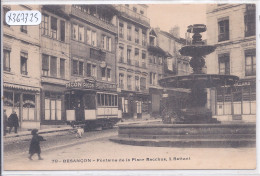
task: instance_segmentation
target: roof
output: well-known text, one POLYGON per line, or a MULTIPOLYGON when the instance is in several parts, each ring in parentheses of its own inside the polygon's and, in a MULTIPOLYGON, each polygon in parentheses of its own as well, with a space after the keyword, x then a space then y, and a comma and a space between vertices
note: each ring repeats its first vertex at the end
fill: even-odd
POLYGON ((175 37, 175 36, 165 31, 162 31, 161 29, 160 33, 161 33, 171 38, 172 38, 177 42, 185 45, 186 43, 186 39, 182 38, 175 37))

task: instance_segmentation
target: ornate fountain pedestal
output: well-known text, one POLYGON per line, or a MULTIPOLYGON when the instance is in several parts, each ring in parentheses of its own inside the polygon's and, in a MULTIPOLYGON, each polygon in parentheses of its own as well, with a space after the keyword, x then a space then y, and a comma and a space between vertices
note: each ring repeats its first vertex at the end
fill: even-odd
MULTIPOLYGON (((113 141, 124 144, 137 145, 159 146, 168 147, 254 147, 256 144, 256 125, 243 123, 239 124, 222 124, 214 118, 212 118, 212 114, 210 110, 206 108, 207 98, 206 88, 210 88, 220 86, 232 86, 240 79, 236 76, 232 75, 204 74, 202 69, 205 65, 205 61, 204 56, 211 53, 215 50, 215 46, 205 45, 201 38, 200 32, 206 32, 206 26, 201 24, 189 25, 187 32, 194 33, 193 38, 192 45, 182 47, 179 54, 191 57, 190 65, 193 69, 193 74, 182 76, 173 76, 164 78, 158 81, 160 85, 165 88, 182 88, 191 90, 186 110, 180 110, 180 117, 174 117, 174 124, 157 124, 135 125, 123 125, 119 126, 118 137, 110 139, 113 141)), ((168 112, 172 109, 166 109, 162 119, 167 117, 172 114, 168 112)))

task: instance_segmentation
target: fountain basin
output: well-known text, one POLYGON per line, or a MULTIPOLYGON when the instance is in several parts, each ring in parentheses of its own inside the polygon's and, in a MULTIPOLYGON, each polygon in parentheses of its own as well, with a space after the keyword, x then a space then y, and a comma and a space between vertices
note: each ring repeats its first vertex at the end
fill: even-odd
POLYGON ((215 46, 207 45, 190 45, 186 46, 183 46, 179 51, 181 55, 186 56, 194 57, 195 56, 203 56, 207 55, 211 53, 215 50, 216 47, 215 46))
POLYGON ((165 147, 183 147, 187 148, 191 147, 208 147, 212 148, 227 147, 256 147, 256 124, 248 123, 236 124, 153 124, 145 125, 141 124, 129 125, 119 125, 118 137, 111 138, 110 140, 118 143, 132 145, 144 146, 165 147))
POLYGON ((201 87, 208 88, 221 86, 228 85, 232 85, 236 83, 239 79, 239 77, 232 75, 228 75, 208 74, 190 74, 192 75, 176 76, 172 76, 164 78, 159 80, 159 84, 163 87, 172 88, 172 87, 177 88, 182 88, 191 89, 194 85, 196 82, 196 85, 200 85, 201 87))

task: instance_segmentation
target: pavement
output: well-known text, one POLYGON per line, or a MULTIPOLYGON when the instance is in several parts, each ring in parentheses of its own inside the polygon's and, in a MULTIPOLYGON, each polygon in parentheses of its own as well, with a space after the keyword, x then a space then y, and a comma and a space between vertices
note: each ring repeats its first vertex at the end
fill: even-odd
MULTIPOLYGON (((151 118, 147 118, 137 119, 133 118, 131 119, 123 119, 114 126, 114 127, 118 127, 119 125, 136 124, 145 123, 149 123, 160 122, 161 120, 162 119, 151 118)), ((62 127, 62 126, 58 128, 54 128, 40 129, 38 132, 38 134, 51 134, 55 135, 59 132, 63 132, 73 130, 73 128, 72 127, 67 125, 62 127)), ((18 133, 14 133, 8 134, 7 132, 6 136, 3 137, 4 141, 8 140, 13 139, 19 140, 19 138, 23 139, 28 136, 32 137, 31 136, 31 131, 18 131, 18 133)))

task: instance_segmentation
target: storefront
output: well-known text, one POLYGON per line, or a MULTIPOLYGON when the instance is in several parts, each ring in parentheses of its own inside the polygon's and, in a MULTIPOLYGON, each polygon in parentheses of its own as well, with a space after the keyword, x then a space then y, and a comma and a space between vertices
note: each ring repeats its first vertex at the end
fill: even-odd
POLYGON ((256 84, 255 80, 241 80, 234 86, 219 87, 210 90, 211 104, 211 109, 213 113, 213 115, 221 121, 231 121, 240 120, 248 122, 255 122, 256 120, 256 84))
POLYGON ((48 83, 42 83, 41 100, 41 127, 44 128, 52 127, 55 125, 66 125, 65 108, 64 98, 64 94, 66 89, 64 85, 59 85, 48 83))
POLYGON ((122 118, 143 118, 147 115, 149 114, 150 105, 150 101, 149 94, 139 92, 135 92, 125 91, 124 90, 120 93, 119 98, 119 109, 123 110, 122 111, 122 118))
POLYGON ((3 109, 6 109, 6 113, 8 117, 9 117, 13 110, 15 111, 18 117, 19 121, 19 126, 20 130, 24 130, 28 129, 39 128, 40 126, 40 88, 35 87, 31 87, 22 85, 18 85, 9 83, 4 83, 3 100, 3 109))

